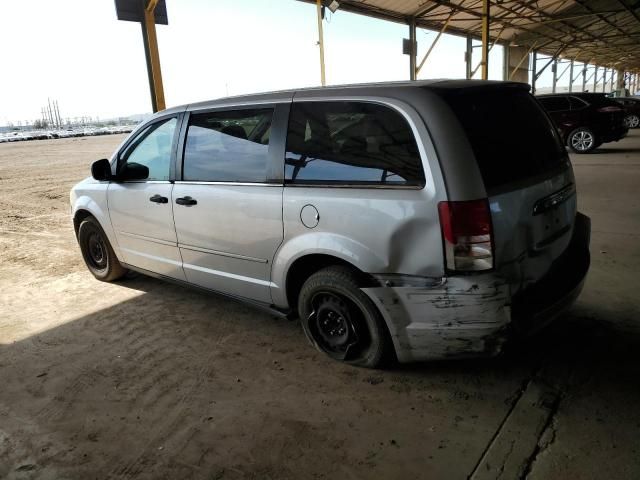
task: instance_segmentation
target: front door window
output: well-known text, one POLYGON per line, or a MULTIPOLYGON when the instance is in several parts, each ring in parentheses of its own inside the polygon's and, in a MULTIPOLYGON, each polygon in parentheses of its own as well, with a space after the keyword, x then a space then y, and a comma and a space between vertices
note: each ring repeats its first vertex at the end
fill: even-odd
POLYGON ((169 179, 170 173, 171 153, 174 136, 177 124, 177 118, 171 118, 163 121, 152 124, 139 135, 138 139, 134 140, 121 156, 120 168, 124 168, 124 164, 130 164, 134 163, 146 166, 149 170, 148 180, 164 181, 169 179))

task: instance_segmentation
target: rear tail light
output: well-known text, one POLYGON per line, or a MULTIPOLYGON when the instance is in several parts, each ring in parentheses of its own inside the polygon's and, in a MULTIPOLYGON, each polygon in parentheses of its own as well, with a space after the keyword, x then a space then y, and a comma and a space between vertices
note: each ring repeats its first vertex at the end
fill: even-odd
POLYGON ((621 107, 613 106, 606 106, 604 107, 598 108, 597 111, 603 113, 610 113, 619 112, 623 110, 621 107))
POLYGON ((438 206, 440 222, 443 238, 447 269, 457 271, 477 271, 493 269, 493 247, 491 217, 487 198, 482 200, 466 201, 440 202, 438 206))

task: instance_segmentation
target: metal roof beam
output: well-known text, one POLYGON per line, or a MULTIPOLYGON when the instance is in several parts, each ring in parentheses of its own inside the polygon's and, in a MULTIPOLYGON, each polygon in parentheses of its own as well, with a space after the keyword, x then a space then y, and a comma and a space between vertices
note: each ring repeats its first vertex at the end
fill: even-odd
MULTIPOLYGON (((547 17, 549 21, 561 23, 567 27, 571 30, 576 31, 582 31, 590 36, 595 39, 596 37, 588 31, 582 30, 568 21, 562 19, 558 19, 552 15, 545 12, 541 10, 537 10, 541 16, 547 17)), ((523 5, 520 0, 516 0, 516 3, 523 5)), ((592 12, 589 13, 593 15, 599 16, 592 12)), ((576 38, 575 33, 573 36, 575 41, 576 38)))
MULTIPOLYGON (((511 22, 503 20, 503 17, 497 16, 492 17, 492 23, 500 23, 505 26, 507 26, 516 30, 524 30, 557 42, 561 43, 565 40, 545 33, 532 31, 530 30, 524 29, 518 25, 511 22)), ((463 9, 464 12, 481 20, 482 18, 481 13, 468 9, 463 9)), ((519 12, 512 8, 508 8, 502 4, 497 4, 495 5, 503 10, 517 15, 519 12)), ((450 3, 445 0, 431 0, 444 5, 450 3)), ((524 7, 521 2, 517 2, 520 6, 524 7)), ((567 32, 562 32, 562 34, 567 35, 567 32)))
POLYGON ((567 46, 561 46, 563 47, 559 48, 556 52, 549 60, 544 66, 543 68, 536 73, 535 77, 536 81, 540 76, 546 69, 557 57, 566 47, 567 46))
MULTIPOLYGON (((640 15, 636 12, 634 8, 632 8, 628 5, 626 3, 624 0, 617 0, 639 23, 640 21, 640 15)), ((640 2, 637 3, 640 4, 640 2)))
MULTIPOLYGON (((499 4, 497 0, 491 4, 494 13, 491 20, 491 41, 505 37, 497 43, 523 46, 529 48, 535 41, 537 50, 548 53, 563 47, 563 55, 580 61, 594 61, 601 65, 614 64, 627 69, 640 69, 640 54, 638 49, 629 44, 639 38, 640 0, 538 0, 503 0, 499 4)), ((405 24, 409 23, 414 13, 417 27, 439 32, 451 12, 455 12, 448 22, 447 33, 465 37, 470 36, 477 39, 481 36, 481 12, 482 0, 412 0, 416 3, 394 1, 340 0, 340 10, 405 24), (407 10, 406 4, 414 5, 407 10)), ((299 0, 308 3, 316 3, 316 0, 299 0)))
MULTIPOLYGON (((613 23, 608 19, 604 16, 596 13, 596 17, 597 16, 603 21, 623 34, 628 35, 628 32, 625 31, 621 29, 614 23, 613 23)), ((584 2, 584 0, 574 0, 577 4, 581 5, 584 9, 590 12, 595 13, 594 9, 593 9, 584 2)))

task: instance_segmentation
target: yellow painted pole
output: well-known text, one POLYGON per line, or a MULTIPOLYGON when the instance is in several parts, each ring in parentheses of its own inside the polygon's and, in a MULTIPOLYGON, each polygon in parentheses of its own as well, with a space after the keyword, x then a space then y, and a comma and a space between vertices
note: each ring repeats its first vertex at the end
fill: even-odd
MULTIPOLYGON (((502 28, 494 40, 489 46, 487 54, 487 56, 492 49, 497 43, 505 29, 506 28, 502 28)), ((482 64, 482 59, 478 64, 473 70, 468 78, 472 78, 476 73, 478 69, 482 64)))
POLYGON ((324 48, 323 32, 322 19, 322 5, 321 0, 316 0, 317 12, 317 18, 319 38, 319 43, 320 61, 321 81, 321 85, 324 86, 326 85, 325 71, 324 48))
POLYGON ((483 0, 482 7, 482 56, 481 63, 482 67, 481 71, 482 79, 487 81, 488 77, 488 67, 489 45, 490 40, 489 35, 490 11, 490 0, 483 0))
POLYGON ((158 0, 149 0, 144 12, 145 31, 147 42, 152 73, 152 78, 154 90, 156 111, 164 110, 166 108, 161 71, 158 47, 155 25, 155 9, 158 0))

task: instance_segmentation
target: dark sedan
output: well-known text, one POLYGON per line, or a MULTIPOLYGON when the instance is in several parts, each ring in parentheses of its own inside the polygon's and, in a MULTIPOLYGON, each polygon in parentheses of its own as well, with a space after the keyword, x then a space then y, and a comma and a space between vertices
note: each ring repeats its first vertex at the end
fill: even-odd
POLYGON ((570 149, 576 153, 587 153, 604 143, 621 140, 627 134, 628 128, 625 122, 625 112, 621 104, 598 93, 571 93, 569 94, 557 94, 541 95, 537 97, 557 126, 563 140, 570 149))

